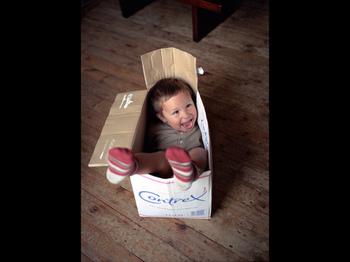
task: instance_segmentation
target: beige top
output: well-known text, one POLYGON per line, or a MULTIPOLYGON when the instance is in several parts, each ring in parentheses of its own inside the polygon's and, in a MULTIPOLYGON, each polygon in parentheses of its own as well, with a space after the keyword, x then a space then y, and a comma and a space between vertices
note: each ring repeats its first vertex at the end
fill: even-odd
POLYGON ((170 146, 178 146, 183 148, 187 151, 196 147, 202 147, 203 149, 203 144, 200 130, 197 124, 194 127, 190 132, 181 132, 174 129, 168 125, 160 122, 154 125, 150 128, 149 133, 148 140, 149 138, 149 144, 153 150, 152 151, 166 150, 170 146))

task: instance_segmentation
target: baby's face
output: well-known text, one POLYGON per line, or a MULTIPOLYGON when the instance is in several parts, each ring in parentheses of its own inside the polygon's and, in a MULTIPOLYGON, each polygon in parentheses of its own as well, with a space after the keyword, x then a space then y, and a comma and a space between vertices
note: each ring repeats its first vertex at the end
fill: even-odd
POLYGON ((194 127, 197 117, 197 112, 196 107, 192 99, 190 94, 187 92, 181 92, 176 95, 165 101, 162 105, 162 112, 157 116, 164 121, 173 128, 181 132, 189 132, 194 127))

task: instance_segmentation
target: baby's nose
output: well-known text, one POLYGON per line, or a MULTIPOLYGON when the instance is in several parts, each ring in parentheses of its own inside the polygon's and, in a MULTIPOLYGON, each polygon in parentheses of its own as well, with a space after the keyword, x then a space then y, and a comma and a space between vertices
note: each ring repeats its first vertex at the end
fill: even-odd
POLYGON ((182 116, 183 118, 187 118, 189 115, 189 113, 184 110, 183 112, 182 110, 182 116))

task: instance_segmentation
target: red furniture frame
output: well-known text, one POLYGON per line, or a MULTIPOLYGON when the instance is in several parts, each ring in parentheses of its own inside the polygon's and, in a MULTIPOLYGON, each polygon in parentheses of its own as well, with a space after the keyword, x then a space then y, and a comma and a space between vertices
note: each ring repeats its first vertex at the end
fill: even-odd
MULTIPOLYGON (((224 7, 225 2, 230 2, 230 7, 232 7, 232 2, 236 2, 238 1, 212 0, 176 0, 178 1, 192 6, 192 21, 193 41, 198 42, 212 30, 220 23, 225 19, 226 10, 224 7)), ((119 0, 120 5, 123 16, 127 18, 148 4, 154 1, 152 0, 119 0)))

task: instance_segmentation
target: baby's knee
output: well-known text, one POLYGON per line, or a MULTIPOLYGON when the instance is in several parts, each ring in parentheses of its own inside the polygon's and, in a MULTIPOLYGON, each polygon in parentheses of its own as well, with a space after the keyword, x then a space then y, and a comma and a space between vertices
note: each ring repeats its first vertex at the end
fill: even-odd
POLYGON ((193 148, 190 150, 188 152, 191 157, 193 156, 197 156, 206 157, 207 155, 207 150, 201 147, 195 147, 197 148, 193 148))

